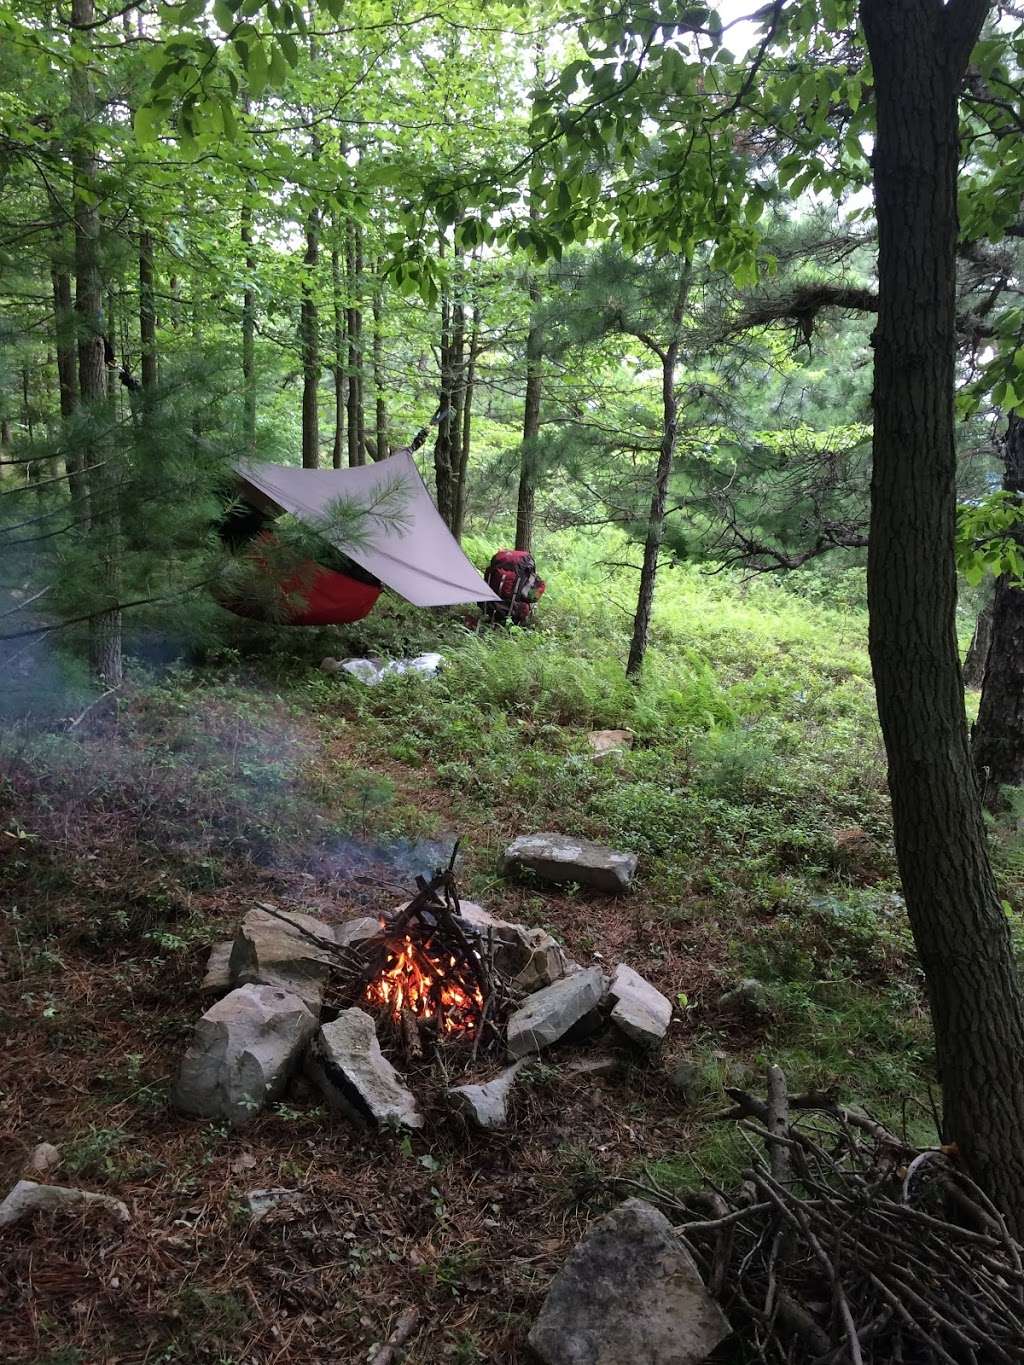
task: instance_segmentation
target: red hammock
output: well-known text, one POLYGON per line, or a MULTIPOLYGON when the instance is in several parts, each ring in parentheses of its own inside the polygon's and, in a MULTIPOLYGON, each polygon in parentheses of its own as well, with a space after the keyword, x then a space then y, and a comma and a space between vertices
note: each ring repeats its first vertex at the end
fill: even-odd
MULTIPOLYGON (((299 626, 317 626, 353 623, 366 617, 376 603, 381 593, 381 586, 368 584, 309 560, 301 563, 295 571, 276 585, 279 600, 279 614, 272 614, 259 604, 236 599, 229 601, 221 600, 221 605, 238 615, 257 620, 273 619, 280 624, 299 626)), ((254 550, 249 553, 256 571, 262 570, 269 575, 273 570, 262 555, 254 550)), ((268 532, 258 538, 265 543, 273 538, 268 532)))

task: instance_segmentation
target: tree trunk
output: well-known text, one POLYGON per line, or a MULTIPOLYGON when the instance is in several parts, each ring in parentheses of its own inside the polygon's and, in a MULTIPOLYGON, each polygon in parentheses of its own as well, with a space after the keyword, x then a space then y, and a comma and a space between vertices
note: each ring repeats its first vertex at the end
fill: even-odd
POLYGON ((376 459, 381 460, 389 456, 383 361, 382 295, 379 286, 374 292, 372 304, 373 320, 373 335, 372 350, 373 376, 375 395, 375 431, 376 459))
POLYGON ((334 324, 334 362, 332 366, 335 398, 335 419, 332 463, 334 468, 341 468, 343 464, 343 452, 346 448, 345 426, 347 395, 346 383, 345 338, 346 329, 341 287, 340 254, 336 244, 332 247, 331 258, 332 292, 334 324))
POLYGON ((979 612, 976 624, 963 665, 963 679, 965 687, 978 690, 983 687, 992 636, 992 629, 994 598, 994 591, 979 612))
POLYGON ((529 292, 531 304, 531 316, 526 346, 526 386, 517 509, 515 549, 531 551, 534 527, 537 457, 536 442, 539 435, 542 391, 542 371, 543 337, 541 329, 535 318, 535 312, 540 299, 540 288, 531 277, 529 292))
POLYGON ((156 336, 156 319, 154 253, 154 241, 151 231, 142 230, 139 240, 139 250, 141 381, 144 399, 150 403, 158 383, 158 360, 156 336))
MULTIPOLYGON (((439 417, 434 452, 435 478, 438 509, 449 530, 455 531, 458 493, 458 473, 461 454, 461 417, 465 378, 465 310, 460 298, 459 262, 457 258, 451 288, 443 290, 441 312, 439 417)), ((444 256, 443 239, 439 251, 444 256)))
MULTIPOLYGON (((1004 575, 997 580, 990 616, 990 642, 977 721, 974 729, 972 753, 982 786, 985 804, 994 811, 1008 807, 1002 788, 1024 787, 1024 591, 1004 575)), ((1010 414, 1004 442, 1004 487, 1019 503, 1024 495, 1024 421, 1017 414, 1010 414)), ((1010 534, 1024 547, 1024 527, 1017 527, 1010 534)))
POLYGON ((54 303, 54 329, 61 419, 65 426, 65 448, 64 459, 71 499, 76 512, 76 520, 85 523, 88 517, 88 498, 86 478, 82 473, 83 463, 77 445, 73 448, 68 444, 73 438, 67 425, 77 409, 78 388, 74 307, 70 272, 59 263, 55 263, 52 270, 52 280, 54 303))
POLYGON ((315 275, 319 257, 318 214, 314 208, 307 217, 300 328, 303 373, 302 422, 302 467, 315 469, 319 467, 319 391, 320 369, 317 307, 314 295, 315 275))
POLYGON ((348 335, 348 390, 347 399, 348 453, 350 466, 362 466, 365 462, 365 448, 361 439, 363 425, 361 336, 362 316, 356 301, 361 287, 360 272, 361 251, 358 226, 350 223, 348 231, 347 263, 349 302, 346 312, 346 327, 348 335))
POLYGON ((464 528, 467 500, 467 480, 471 443, 472 406, 476 374, 476 366, 480 351, 480 310, 477 305, 473 311, 468 355, 466 365, 466 377, 463 395, 454 534, 461 543, 464 528))
POLYGON ((626 669, 627 677, 637 678, 641 671, 647 647, 650 622, 653 605, 658 563, 663 536, 668 489, 677 440, 678 416, 675 389, 675 372, 678 353, 678 342, 674 337, 662 358, 662 392, 663 428, 653 494, 651 500, 633 631, 626 669))
POLYGON ((875 333, 873 467, 868 575, 869 639, 879 715, 887 752, 896 851, 910 922, 927 983, 944 1105, 944 1138, 957 1144, 969 1171, 1006 1215, 1018 1236, 1024 1230, 1024 1015, 1007 922, 992 876, 968 740, 956 636, 954 392, 956 201, 958 158, 958 94, 970 54, 990 5, 983 0, 861 0, 861 15, 874 70, 877 129, 873 158, 879 245, 879 315, 875 333))
MULTIPOLYGON (((110 686, 119 686, 122 680, 121 612, 115 605, 120 599, 120 533, 113 446, 107 433, 111 419, 106 381, 102 282, 99 261, 100 216, 97 156, 87 136, 78 135, 73 144, 76 297, 75 308, 78 343, 79 396, 83 408, 88 409, 92 428, 85 453, 92 520, 93 543, 97 557, 97 591, 102 603, 109 608, 91 619, 90 662, 93 674, 110 686)), ((98 115, 88 64, 80 59, 71 67, 70 84, 72 112, 82 128, 88 128, 98 115)), ((78 44, 88 46, 90 28, 95 18, 94 0, 72 0, 71 21, 78 44)))
POLYGON ((241 207, 240 220, 240 236, 244 249, 245 282, 243 290, 242 313, 243 432, 246 449, 253 453, 256 443, 256 382, 255 359, 256 298, 255 292, 256 260, 252 249, 253 237, 253 220, 252 207, 247 195, 241 207))

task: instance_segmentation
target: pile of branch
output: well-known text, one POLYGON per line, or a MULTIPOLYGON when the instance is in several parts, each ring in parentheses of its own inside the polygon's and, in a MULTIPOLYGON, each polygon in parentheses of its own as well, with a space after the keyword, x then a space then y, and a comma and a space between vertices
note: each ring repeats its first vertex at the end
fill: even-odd
POLYGON ((940 1148, 920 1150, 859 1110, 841 1107, 830 1094, 813 1093, 788 1100, 782 1071, 770 1067, 765 1101, 738 1090, 727 1091, 735 1106, 719 1118, 737 1123, 750 1142, 752 1163, 738 1192, 699 1192, 679 1200, 652 1182, 639 1186, 678 1220, 677 1231, 690 1249, 710 1289, 761 1361, 794 1365, 882 1365, 942 1362, 946 1365, 1014 1365, 1024 1359, 1024 1248, 1010 1236, 998 1210, 958 1167, 955 1152, 940 1148))

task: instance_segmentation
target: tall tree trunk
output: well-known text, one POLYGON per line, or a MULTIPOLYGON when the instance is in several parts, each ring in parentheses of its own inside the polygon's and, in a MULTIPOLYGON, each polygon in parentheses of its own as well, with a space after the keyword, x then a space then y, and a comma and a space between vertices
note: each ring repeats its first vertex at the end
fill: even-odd
POLYGON ((873 66, 877 122, 873 162, 879 242, 879 311, 875 343, 872 503, 868 573, 869 639, 879 715, 887 752, 896 851, 910 923, 927 982, 944 1104, 944 1138, 957 1144, 970 1172, 1004 1212, 1018 1236, 1024 1231, 1024 1014, 1007 922, 992 876, 968 740, 956 637, 954 374, 959 89, 989 5, 985 0, 861 0, 861 15, 873 66))
POLYGON ((243 292, 242 315, 243 432, 246 449, 250 452, 255 451, 256 439, 256 382, 255 359, 256 304, 255 283, 257 265, 253 249, 253 221, 252 206, 247 193, 240 214, 240 236, 244 249, 245 282, 243 292))
POLYGON ((975 627, 963 665, 963 679, 965 687, 978 690, 983 686, 992 637, 994 598, 994 592, 985 602, 978 615, 975 627))
POLYGON ((662 543, 669 482, 677 443, 678 415, 675 387, 675 373, 678 354, 678 342, 674 338, 662 356, 662 434, 654 488, 651 499, 637 602, 626 670, 627 677, 635 678, 640 674, 647 648, 659 557, 662 543))
POLYGON ((60 262, 55 262, 52 271, 52 281, 54 304, 54 330, 58 379, 60 414, 65 428, 64 437, 65 447, 64 460, 71 499, 76 515, 76 521, 86 524, 88 517, 88 496, 86 478, 82 473, 83 463, 77 441, 70 431, 69 424, 78 407, 78 386, 74 307, 70 272, 60 262))
POLYGON ((348 363, 347 430, 349 466, 359 466, 365 464, 365 447, 363 442, 362 351, 361 347, 362 315, 357 303, 361 289, 361 234, 358 225, 349 223, 348 232, 347 263, 349 304, 345 314, 348 337, 348 363))
POLYGON ((151 402, 158 383, 158 359, 156 335, 157 318, 156 313, 154 257, 154 239, 150 230, 142 230, 139 239, 140 329, 140 343, 141 355, 140 370, 143 395, 147 404, 151 402))
POLYGON ((301 338, 303 377, 302 420, 302 463, 304 468, 319 468, 319 386, 320 374, 318 313, 314 293, 316 269, 319 257, 319 215, 313 208, 307 217, 301 312, 301 338))
POLYGON ((386 459, 389 454, 383 361, 382 295, 379 285, 374 291, 372 303, 373 326, 372 356, 375 397, 375 432, 376 460, 386 459))
POLYGON ((472 403, 475 385, 477 360, 480 352, 480 322, 481 316, 479 306, 474 306, 469 348, 466 366, 466 377, 463 396, 454 534, 460 542, 463 535, 467 502, 467 481, 471 444, 472 403))
MULTIPOLYGON (((107 395, 104 341, 103 295, 99 256, 100 222, 97 155, 87 136, 78 135, 73 144, 76 297, 75 304, 80 400, 93 425, 85 450, 94 545, 97 556, 97 592, 106 608, 91 620, 90 661, 93 674, 110 686, 118 686, 122 680, 120 589, 120 531, 116 490, 115 453, 108 433, 111 415, 107 395)), ((88 128, 97 117, 96 102, 88 64, 80 59, 72 66, 70 77, 71 107, 79 127, 88 128)), ((95 11, 94 0, 72 0, 71 19, 78 43, 87 48, 95 11)))
MULTIPOLYGON (((458 491, 458 474, 461 455, 461 417, 465 378, 465 309, 461 300, 460 253, 456 248, 456 258, 451 287, 443 291, 441 312, 439 417, 434 452, 435 475, 438 509, 446 525, 454 531, 456 523, 458 491)), ((443 238, 438 251, 443 258, 445 248, 443 238)))
MULTIPOLYGON (((1008 805, 1001 789, 1024 787, 1024 590, 1005 575, 997 580, 991 611, 990 641, 977 720, 973 734, 972 755, 982 784, 985 804, 992 810, 1004 809, 1008 805)), ((1016 414, 1010 414, 1004 441, 1004 487, 1019 504, 1024 498, 1024 421, 1016 414)), ((1017 527, 1010 534, 1024 548, 1024 527, 1017 527)))
POLYGON ((540 287, 532 276, 529 287, 531 314, 526 347, 526 385, 517 508, 515 549, 531 551, 534 528, 537 455, 536 444, 540 429, 542 386, 543 335, 536 317, 536 309, 540 299, 540 287))
POLYGON ((347 397, 347 386, 345 351, 346 337, 345 315, 342 302, 340 254, 336 241, 331 253, 331 267, 334 334, 334 362, 332 366, 335 398, 335 418, 332 463, 334 468, 341 468, 343 464, 343 453, 346 448, 345 426, 347 397))

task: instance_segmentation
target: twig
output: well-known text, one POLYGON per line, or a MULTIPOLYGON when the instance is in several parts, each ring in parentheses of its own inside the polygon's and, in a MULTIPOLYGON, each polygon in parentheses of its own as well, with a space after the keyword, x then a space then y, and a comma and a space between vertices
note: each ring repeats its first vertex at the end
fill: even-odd
POLYGON ((414 1334, 419 1324, 419 1310, 413 1306, 403 1311, 386 1341, 369 1361, 369 1365, 393 1365, 398 1360, 402 1348, 414 1334))

